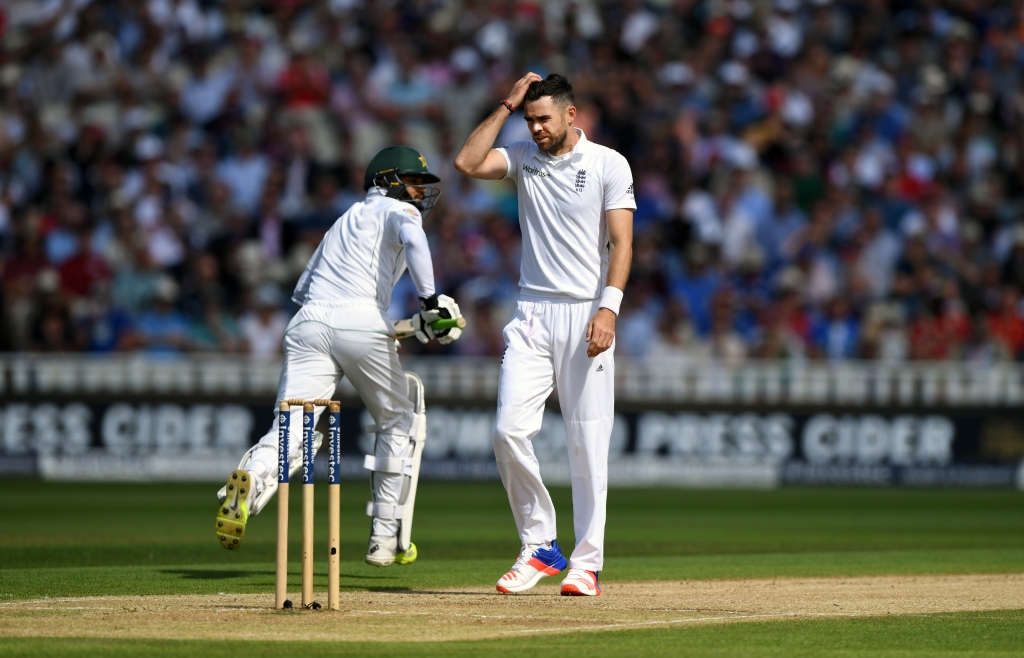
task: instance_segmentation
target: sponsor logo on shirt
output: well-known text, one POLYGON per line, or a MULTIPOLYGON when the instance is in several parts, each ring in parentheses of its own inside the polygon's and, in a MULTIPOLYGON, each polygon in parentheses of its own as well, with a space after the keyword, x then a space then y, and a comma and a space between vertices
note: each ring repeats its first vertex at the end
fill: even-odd
POLYGON ((586 182, 586 171, 582 169, 577 172, 575 180, 575 189, 579 194, 584 190, 586 182))
POLYGON ((538 176, 542 178, 550 178, 550 173, 537 169, 526 164, 524 164, 522 168, 525 172, 538 176))
POLYGON ((634 194, 634 185, 631 183, 628 187, 625 193, 629 195, 629 196, 633 196, 634 194))

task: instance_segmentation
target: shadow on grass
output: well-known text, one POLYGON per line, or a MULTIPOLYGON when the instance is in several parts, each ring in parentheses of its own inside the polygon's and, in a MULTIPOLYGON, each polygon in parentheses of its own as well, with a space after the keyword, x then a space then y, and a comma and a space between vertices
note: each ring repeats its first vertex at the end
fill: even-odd
POLYGON ((188 580, 224 580, 238 578, 245 578, 253 576, 274 575, 271 571, 216 570, 212 569, 200 570, 202 569, 164 569, 159 571, 161 573, 174 576, 174 574, 188 580))
MULTIPOLYGON (((269 570, 239 570, 217 569, 161 569, 160 573, 173 576, 180 576, 184 579, 191 580, 224 580, 257 576, 274 576, 276 572, 269 570)), ((386 580, 392 576, 382 575, 377 576, 371 575, 347 574, 343 573, 339 576, 344 579, 361 580, 386 580)), ((288 577, 301 575, 301 570, 289 570, 288 577)))
POLYGON ((396 578, 399 576, 391 575, 367 575, 349 574, 342 572, 338 575, 342 578, 370 580, 383 580, 396 578))

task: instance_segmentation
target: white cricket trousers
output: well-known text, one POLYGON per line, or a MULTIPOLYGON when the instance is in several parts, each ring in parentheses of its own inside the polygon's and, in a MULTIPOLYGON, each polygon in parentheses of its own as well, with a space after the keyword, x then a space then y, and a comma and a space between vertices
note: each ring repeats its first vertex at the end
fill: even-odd
POLYGON ((493 441, 498 469, 506 489, 521 540, 525 544, 543 543, 556 539, 556 511, 542 480, 532 441, 541 428, 546 400, 556 386, 565 424, 572 491, 576 546, 570 558, 570 567, 598 571, 603 568, 604 533, 606 517, 608 455, 614 417, 614 346, 593 359, 587 356, 586 328, 600 301, 519 301, 513 320, 503 329, 506 348, 500 368, 497 417, 493 441))
MULTIPOLYGON (((379 458, 405 456, 415 408, 407 395, 407 383, 397 352, 394 339, 387 335, 393 325, 374 304, 307 302, 291 321, 284 337, 284 361, 279 382, 278 399, 299 398, 308 400, 333 398, 342 377, 348 377, 378 427, 375 455, 379 458)), ((244 468, 264 478, 277 477, 278 423, 276 406, 271 429, 260 440, 244 468)), ((374 498, 376 502, 396 504, 401 493, 404 476, 377 473, 374 477, 374 498)), ((289 464, 301 463, 302 457, 301 425, 301 408, 292 408, 289 464)), ((398 521, 374 518, 372 535, 395 536, 398 530, 398 521)), ((318 407, 315 414, 318 421, 323 409, 318 407)))

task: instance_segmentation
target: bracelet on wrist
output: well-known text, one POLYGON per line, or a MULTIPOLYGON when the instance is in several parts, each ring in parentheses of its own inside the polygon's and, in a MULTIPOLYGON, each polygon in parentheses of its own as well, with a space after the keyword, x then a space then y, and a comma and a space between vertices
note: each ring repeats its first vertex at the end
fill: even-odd
POLYGON ((514 113, 515 109, 515 108, 507 99, 501 101, 501 105, 502 105, 508 110, 510 114, 514 113))

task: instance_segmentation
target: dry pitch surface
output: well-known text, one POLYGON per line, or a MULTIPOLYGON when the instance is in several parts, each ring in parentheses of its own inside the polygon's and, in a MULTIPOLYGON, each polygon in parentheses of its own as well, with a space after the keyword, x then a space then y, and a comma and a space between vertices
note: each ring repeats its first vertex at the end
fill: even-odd
MULTIPOLYGON (((0 604, 0 636, 184 639, 223 639, 225 629, 243 629, 250 640, 323 640, 372 641, 384 637, 401 637, 407 641, 471 640, 528 634, 636 628, 670 625, 852 616, 902 615, 932 613, 1024 609, 1024 574, 1000 575, 907 576, 686 581, 606 584, 603 596, 593 599, 557 596, 557 589, 547 583, 525 594, 508 596, 484 589, 393 592, 344 592, 340 611, 271 611, 272 595, 257 595, 100 597, 14 601, 0 604)), ((326 595, 317 593, 317 601, 326 602, 326 595)))

